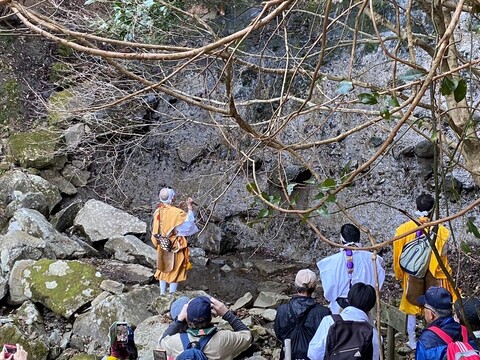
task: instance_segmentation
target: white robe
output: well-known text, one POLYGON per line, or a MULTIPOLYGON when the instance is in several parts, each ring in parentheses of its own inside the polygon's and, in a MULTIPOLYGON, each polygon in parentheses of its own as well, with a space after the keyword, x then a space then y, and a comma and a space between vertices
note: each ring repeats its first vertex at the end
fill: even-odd
MULTIPOLYGON (((343 249, 339 252, 320 260, 317 264, 320 274, 320 278, 322 285, 325 299, 330 303, 329 307, 333 314, 339 314, 340 307, 335 300, 339 297, 347 297, 349 289, 349 276, 347 271, 346 258, 346 254, 343 249)), ((371 285, 375 287, 375 276, 371 252, 363 250, 353 250, 353 257, 354 268, 352 276, 352 285, 359 282, 371 285)), ((385 277, 385 271, 383 267, 383 259, 378 255, 376 262, 378 275, 379 287, 381 290, 385 277)))

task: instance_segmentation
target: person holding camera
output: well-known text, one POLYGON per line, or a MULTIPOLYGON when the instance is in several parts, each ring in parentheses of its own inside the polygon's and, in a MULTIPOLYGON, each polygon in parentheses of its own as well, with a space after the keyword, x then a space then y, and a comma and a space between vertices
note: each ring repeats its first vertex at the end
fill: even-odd
POLYGON ((159 195, 160 203, 154 213, 153 220, 151 241, 157 250, 157 269, 154 277, 159 280, 160 290, 160 294, 165 294, 167 289, 167 282, 169 285, 169 292, 172 293, 176 292, 179 282, 186 280, 187 271, 191 265, 189 259, 189 251, 186 236, 190 236, 198 232, 199 230, 195 223, 195 219, 192 206, 193 202, 192 198, 188 198, 186 202, 187 206, 187 212, 173 205, 175 194, 174 190, 169 188, 163 188, 159 195))
POLYGON ((5 344, 2 351, 2 357, 3 359, 12 360, 27 360, 28 353, 24 349, 20 344, 12 345, 5 344))
POLYGON ((138 359, 138 353, 136 345, 134 339, 134 327, 131 327, 128 323, 116 321, 110 326, 109 333, 110 347, 108 356, 104 356, 102 360, 134 360, 138 359))

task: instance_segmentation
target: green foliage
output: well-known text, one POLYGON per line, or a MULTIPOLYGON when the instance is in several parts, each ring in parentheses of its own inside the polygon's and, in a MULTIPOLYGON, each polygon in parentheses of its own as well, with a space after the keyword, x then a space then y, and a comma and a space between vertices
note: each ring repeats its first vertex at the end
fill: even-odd
POLYGON ((408 82, 412 82, 420 79, 426 75, 426 72, 422 70, 416 69, 410 69, 398 77, 398 79, 406 83, 408 82))
POLYGON ((467 90, 467 83, 463 78, 459 77, 454 77, 446 76, 442 81, 440 89, 442 95, 447 96, 453 94, 456 102, 460 102, 465 98, 467 90))
POLYGON ((467 233, 472 233, 476 238, 480 239, 480 232, 476 225, 474 223, 472 218, 469 218, 467 221, 467 233))
MULTIPOLYGON (((106 31, 123 39, 128 41, 141 40, 152 35, 152 32, 157 29, 166 31, 170 29, 179 16, 168 6, 163 5, 153 0, 115 0, 112 6, 112 15, 110 19, 104 23, 100 25, 100 30, 106 31)), ((183 0, 174 0, 168 2, 173 6, 183 9, 185 4, 183 0)), ((96 0, 87 0, 84 5, 89 5, 98 1, 96 0)))
POLYGON ((353 89, 353 85, 351 81, 344 80, 340 82, 336 90, 337 93, 342 95, 346 95, 347 94, 353 89))
POLYGON ((396 97, 391 96, 387 95, 380 95, 375 92, 370 93, 363 93, 359 94, 359 99, 361 103, 368 105, 374 105, 379 104, 379 111, 381 116, 386 119, 390 119, 391 117, 390 109, 399 106, 399 103, 396 97))

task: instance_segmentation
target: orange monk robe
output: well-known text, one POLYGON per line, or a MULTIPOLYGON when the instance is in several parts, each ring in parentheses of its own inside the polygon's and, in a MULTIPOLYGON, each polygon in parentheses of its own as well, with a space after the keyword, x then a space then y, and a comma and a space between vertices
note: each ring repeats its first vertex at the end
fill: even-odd
MULTIPOLYGON (((169 283, 176 283, 186 280, 187 264, 189 260, 189 251, 187 241, 184 236, 177 236, 173 234, 169 237, 174 246, 172 250, 174 258, 174 263, 172 271, 168 272, 163 272, 157 269, 154 277, 158 280, 163 280, 169 283)), ((161 204, 157 209, 154 214, 152 229, 152 235, 151 240, 158 253, 162 251, 158 244, 156 239, 153 235, 160 232, 164 237, 173 229, 186 221, 187 217, 187 213, 179 208, 166 204, 161 204), (159 222, 161 226, 159 230, 159 222)))
MULTIPOLYGON (((416 238, 416 233, 415 232, 398 240, 393 243, 393 263, 396 279, 402 281, 402 287, 403 291, 399 309, 404 312, 411 315, 417 315, 421 314, 421 308, 410 303, 406 298, 406 292, 408 277, 409 275, 402 270, 399 263, 400 256, 404 245, 410 242, 416 238)), ((449 273, 451 274, 451 269, 446 254, 447 247, 446 245, 449 235, 449 231, 444 225, 438 225, 438 234, 436 240, 436 247, 440 255, 441 259, 449 273)), ((438 262, 436 256, 432 253, 430 260, 429 269, 430 272, 436 279, 441 280, 442 286, 448 290, 452 295, 454 303, 457 298, 452 288, 438 262)), ((413 221, 409 221, 399 226, 396 231, 395 237, 405 233, 419 226, 413 221)), ((418 219, 420 223, 428 222, 428 218, 422 217, 418 219)))

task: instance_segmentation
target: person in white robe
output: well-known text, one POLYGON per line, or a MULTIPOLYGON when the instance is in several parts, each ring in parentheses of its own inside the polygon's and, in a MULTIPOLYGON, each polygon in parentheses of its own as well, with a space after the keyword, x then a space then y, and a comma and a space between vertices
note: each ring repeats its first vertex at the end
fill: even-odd
MULTIPOLYGON (((352 285, 359 282, 375 287, 375 268, 372 259, 372 252, 359 249, 357 250, 350 250, 342 249, 337 253, 320 260, 317 264, 319 271, 325 299, 330 303, 329 306, 332 314, 339 314, 342 309, 348 306, 347 295, 352 285)), ((358 228, 352 224, 344 224, 341 229, 341 235, 342 243, 347 246, 361 247, 360 240, 360 232, 358 228)), ((379 289, 381 289, 385 278, 385 271, 383 265, 383 258, 377 255, 376 262, 376 269, 378 276, 379 289)))

